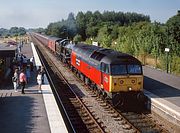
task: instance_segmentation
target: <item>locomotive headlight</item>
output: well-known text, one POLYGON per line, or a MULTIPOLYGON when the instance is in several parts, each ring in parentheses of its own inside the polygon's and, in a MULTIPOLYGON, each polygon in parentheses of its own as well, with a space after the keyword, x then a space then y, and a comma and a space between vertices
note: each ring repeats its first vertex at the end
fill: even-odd
POLYGON ((127 89, 130 91, 133 89, 130 87, 127 89))

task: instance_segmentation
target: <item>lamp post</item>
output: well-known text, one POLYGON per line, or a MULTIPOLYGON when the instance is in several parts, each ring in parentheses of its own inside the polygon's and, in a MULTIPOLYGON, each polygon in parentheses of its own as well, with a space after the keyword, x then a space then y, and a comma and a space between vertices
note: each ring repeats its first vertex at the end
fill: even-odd
POLYGON ((93 43, 93 38, 90 38, 91 42, 92 45, 93 43))
POLYGON ((169 66, 168 68, 169 65, 168 56, 168 54, 170 50, 169 48, 165 48, 166 56, 166 66, 167 74, 169 70, 168 71, 169 66))

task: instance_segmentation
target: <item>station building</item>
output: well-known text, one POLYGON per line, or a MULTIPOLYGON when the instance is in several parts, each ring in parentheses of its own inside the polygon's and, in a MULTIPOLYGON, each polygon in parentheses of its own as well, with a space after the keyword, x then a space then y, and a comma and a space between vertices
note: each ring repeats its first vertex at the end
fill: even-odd
POLYGON ((17 52, 17 46, 15 45, 11 45, 4 43, 0 43, 0 85, 8 78, 11 72, 11 70, 13 66, 13 60, 16 56, 17 52))

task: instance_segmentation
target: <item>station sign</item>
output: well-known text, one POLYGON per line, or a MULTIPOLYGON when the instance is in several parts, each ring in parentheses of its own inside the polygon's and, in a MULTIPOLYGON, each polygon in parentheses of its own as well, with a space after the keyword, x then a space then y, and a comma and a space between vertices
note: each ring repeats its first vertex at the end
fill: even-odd
POLYGON ((169 52, 171 50, 169 48, 165 48, 165 52, 169 52))

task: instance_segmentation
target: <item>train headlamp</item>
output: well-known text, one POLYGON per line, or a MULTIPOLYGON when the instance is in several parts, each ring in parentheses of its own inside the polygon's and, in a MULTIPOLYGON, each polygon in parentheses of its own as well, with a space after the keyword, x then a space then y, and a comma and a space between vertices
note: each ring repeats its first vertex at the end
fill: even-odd
POLYGON ((130 87, 128 87, 128 90, 131 91, 133 89, 130 87))

